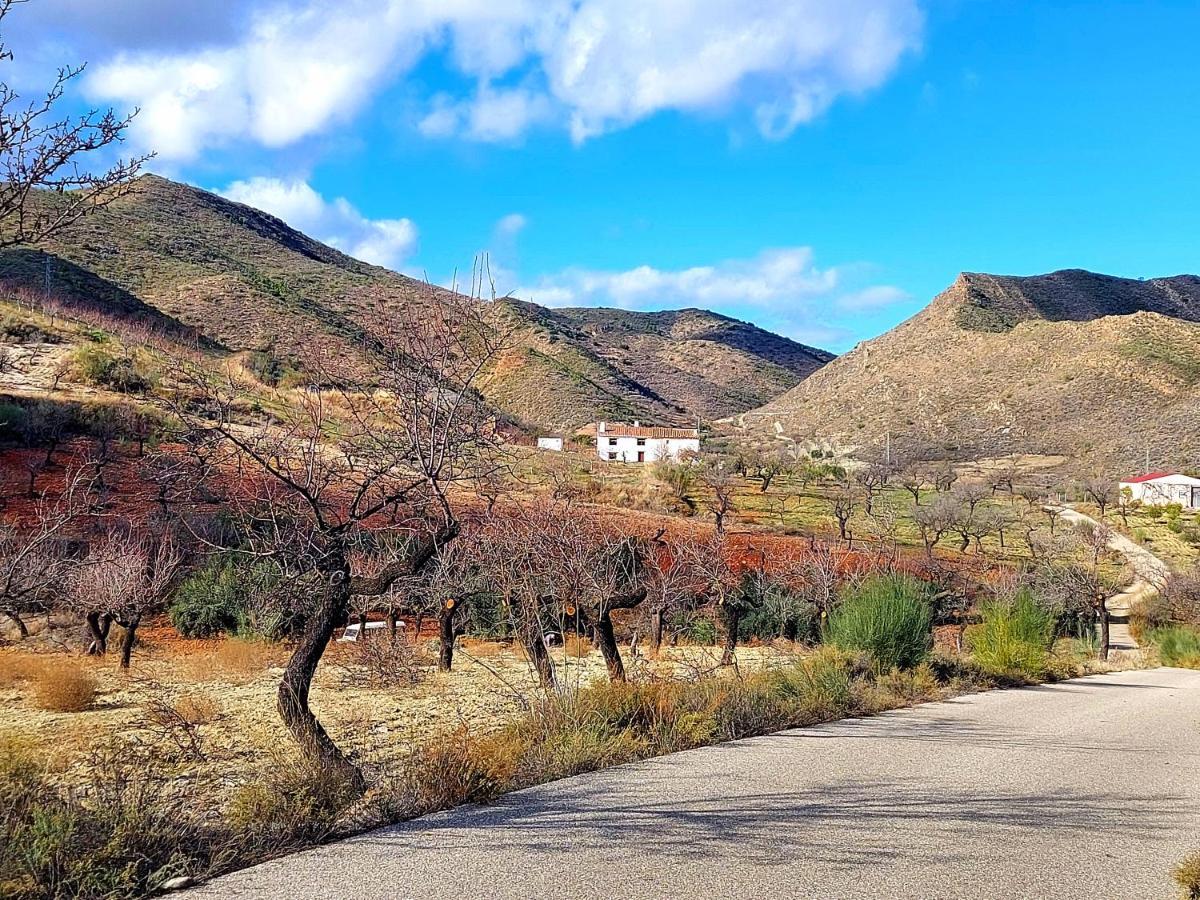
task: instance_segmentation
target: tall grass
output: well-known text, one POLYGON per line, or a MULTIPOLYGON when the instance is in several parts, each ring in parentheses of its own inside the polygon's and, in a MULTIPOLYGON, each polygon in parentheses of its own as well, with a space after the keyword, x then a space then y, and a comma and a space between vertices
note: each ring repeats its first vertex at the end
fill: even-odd
POLYGON ((1153 629, 1148 636, 1150 642, 1158 648, 1160 659, 1163 665, 1176 667, 1200 669, 1200 631, 1191 627, 1179 625, 1173 625, 1153 629))
POLYGON ((1023 590, 1010 600, 989 600, 980 605, 981 622, 967 630, 966 638, 969 649, 977 664, 985 671, 993 675, 1020 679, 1043 678, 1049 669, 1051 647, 1056 623, 1053 613, 1040 605, 1030 591, 1023 590))
POLYGON ((928 585, 908 575, 892 574, 871 577, 845 591, 839 603, 830 614, 825 630, 824 640, 844 649, 869 653, 878 671, 888 671, 894 668, 911 668, 925 659, 932 645, 932 615, 928 585))

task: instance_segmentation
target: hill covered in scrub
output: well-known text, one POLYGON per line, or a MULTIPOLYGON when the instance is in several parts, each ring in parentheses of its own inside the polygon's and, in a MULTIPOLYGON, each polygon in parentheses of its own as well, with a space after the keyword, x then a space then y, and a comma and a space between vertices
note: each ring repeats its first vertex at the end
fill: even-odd
MULTIPOLYGON (((360 262, 293 229, 271 215, 196 188, 145 175, 131 193, 36 248, 19 248, 0 253, 0 280, 24 285, 132 319, 161 332, 204 341, 232 353, 255 352, 276 374, 301 374, 318 353, 336 354, 369 365, 375 336, 402 310, 436 288, 388 270, 360 262)), ((511 331, 510 345, 484 383, 483 391, 498 408, 529 427, 566 428, 602 418, 674 422, 729 415, 755 406, 790 388, 832 356, 734 320, 701 311, 641 313, 612 310, 550 310, 528 303, 504 300, 496 304, 497 323, 511 331)), ((60 202, 46 193, 37 202, 60 202)))
POLYGON ((909 436, 954 454, 977 455, 1012 452, 1066 454, 1086 466, 1114 472, 1139 469, 1149 448, 1155 466, 1195 466, 1200 456, 1200 278, 1189 275, 1140 281, 1071 270, 1031 278, 964 273, 923 311, 880 337, 862 343, 783 395, 736 420, 751 432, 860 445, 880 443, 884 435, 909 436))

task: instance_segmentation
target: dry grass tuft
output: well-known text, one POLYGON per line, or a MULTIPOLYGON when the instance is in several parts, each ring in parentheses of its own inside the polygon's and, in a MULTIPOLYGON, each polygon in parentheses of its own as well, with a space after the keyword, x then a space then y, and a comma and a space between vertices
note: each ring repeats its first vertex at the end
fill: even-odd
POLYGON ((222 681, 236 684, 251 681, 263 674, 267 669, 279 662, 279 650, 268 643, 229 638, 216 644, 212 650, 191 655, 187 661, 187 666, 196 679, 202 681, 222 681))
POLYGON ((19 651, 0 653, 0 687, 10 687, 37 679, 45 667, 45 660, 38 655, 19 651))
POLYGON ((58 712, 82 712, 94 707, 97 690, 95 679, 81 666, 73 661, 53 660, 45 663, 32 681, 34 702, 40 709, 58 712))
POLYGON ((1182 897, 1186 900, 1200 900, 1200 850, 1190 854, 1182 860, 1172 873, 1174 878, 1182 889, 1182 897))
POLYGON ((214 699, 206 695, 198 693, 183 694, 176 702, 175 707, 181 716, 189 723, 196 726, 209 724, 216 720, 221 714, 220 706, 214 699))

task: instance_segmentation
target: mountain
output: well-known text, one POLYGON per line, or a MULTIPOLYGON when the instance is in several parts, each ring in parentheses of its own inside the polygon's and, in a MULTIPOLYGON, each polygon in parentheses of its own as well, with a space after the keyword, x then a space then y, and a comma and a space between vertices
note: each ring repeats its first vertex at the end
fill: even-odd
POLYGON ((935 444, 948 452, 974 455, 1009 452, 1064 454, 1086 465, 1115 471, 1139 469, 1148 449, 1156 465, 1195 466, 1200 457, 1200 278, 1189 275, 1140 281, 1071 270, 1041 276, 1017 277, 965 273, 920 313, 878 338, 864 342, 771 402, 738 418, 745 428, 786 436, 861 445, 880 443, 885 435, 935 444))
MULTIPOLYGON (((370 365, 372 338, 395 313, 436 289, 403 275, 363 263, 298 232, 271 215, 202 190, 154 176, 144 176, 135 190, 36 248, 20 248, 0 253, 0 278, 114 311, 162 332, 201 337, 219 351, 268 353, 282 368, 302 370, 315 353, 332 353, 370 365)), ((616 310, 550 310, 528 303, 504 299, 495 304, 496 320, 511 331, 510 347, 489 374, 482 390, 497 407, 530 428, 568 428, 601 418, 671 422, 725 416, 751 408, 791 387, 833 357, 744 323, 699 310, 643 314, 616 310)), ((37 202, 57 203, 54 194, 43 194, 37 202)))

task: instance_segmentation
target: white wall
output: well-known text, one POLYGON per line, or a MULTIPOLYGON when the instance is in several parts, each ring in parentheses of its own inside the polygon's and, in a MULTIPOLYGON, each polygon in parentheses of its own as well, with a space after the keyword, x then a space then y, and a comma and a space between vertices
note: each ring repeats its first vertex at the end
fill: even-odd
POLYGON ((599 459, 606 461, 629 462, 638 462, 638 452, 644 453, 644 462, 651 463, 665 459, 677 460, 683 452, 699 452, 700 442, 698 438, 653 438, 619 437, 600 432, 597 436, 597 454, 599 459), (645 441, 642 445, 637 444, 639 440, 645 441))
POLYGON ((1191 479, 1186 480, 1182 479, 1175 481, 1164 479, 1150 482, 1132 483, 1124 483, 1120 485, 1121 489, 1129 488, 1133 500, 1141 501, 1144 505, 1166 505, 1172 503, 1178 503, 1187 508, 1191 508, 1192 490, 1194 484, 1191 479))
POLYGON ((539 437, 537 440, 537 447, 540 449, 554 451, 562 451, 563 447, 563 439, 560 437, 539 437))

